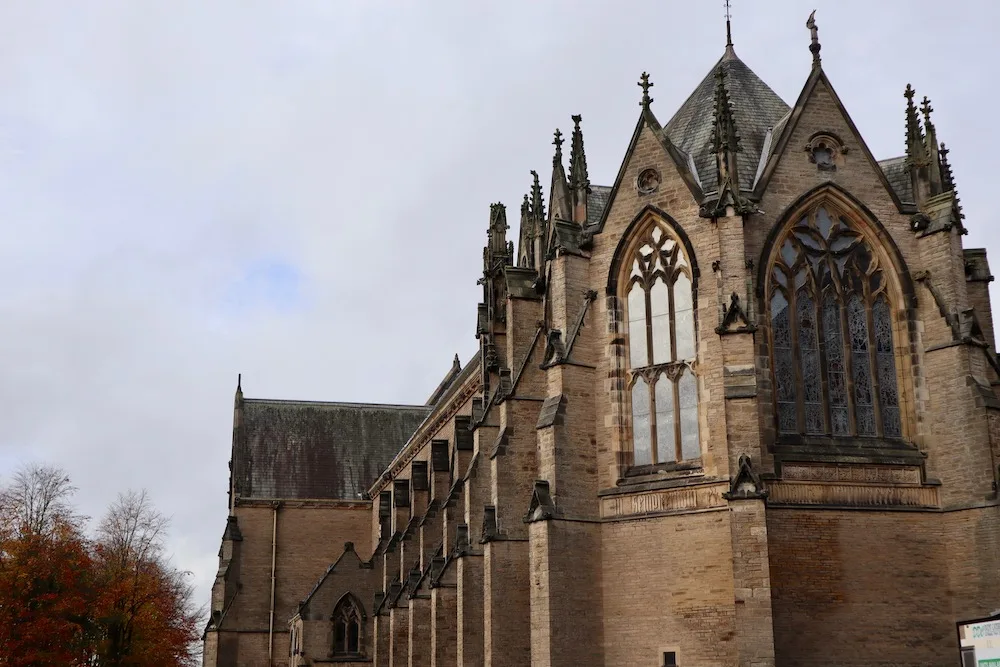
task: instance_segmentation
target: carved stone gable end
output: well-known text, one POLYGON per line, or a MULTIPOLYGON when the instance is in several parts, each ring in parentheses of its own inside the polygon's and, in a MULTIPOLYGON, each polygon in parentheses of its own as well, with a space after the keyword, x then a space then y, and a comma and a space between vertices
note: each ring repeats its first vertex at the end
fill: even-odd
POLYGON ((753 471, 750 457, 744 454, 739 458, 739 469, 732 481, 730 491, 722 495, 726 500, 739 500, 762 499, 767 498, 767 492, 758 474, 753 471))

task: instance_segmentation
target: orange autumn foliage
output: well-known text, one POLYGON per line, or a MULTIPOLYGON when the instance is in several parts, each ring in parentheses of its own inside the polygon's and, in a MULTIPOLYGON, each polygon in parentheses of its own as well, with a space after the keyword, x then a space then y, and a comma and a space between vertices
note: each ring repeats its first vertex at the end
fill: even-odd
POLYGON ((0 666, 181 667, 193 664, 192 648, 198 640, 197 613, 191 607, 192 588, 184 573, 171 567, 165 555, 164 541, 167 522, 152 506, 144 492, 121 494, 109 509, 92 541, 83 537, 84 521, 67 501, 74 490, 61 470, 35 465, 17 473, 12 484, 0 487, 0 666))
POLYGON ((90 620, 92 605, 92 561, 80 536, 71 526, 62 525, 45 534, 28 532, 12 535, 0 542, 0 665, 84 665, 89 655, 93 635, 90 620))

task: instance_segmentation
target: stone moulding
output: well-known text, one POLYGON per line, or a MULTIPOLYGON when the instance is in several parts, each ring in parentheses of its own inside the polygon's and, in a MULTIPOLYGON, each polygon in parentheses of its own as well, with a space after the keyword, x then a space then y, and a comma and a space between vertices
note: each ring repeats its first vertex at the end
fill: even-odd
POLYGON ((780 505, 809 506, 834 506, 848 508, 868 508, 939 509, 938 487, 911 486, 890 486, 874 484, 787 481, 773 481, 768 484, 769 495, 768 506, 780 505))
POLYGON ((726 508, 728 504, 722 494, 730 489, 728 482, 716 484, 658 490, 605 497, 601 501, 601 519, 614 519, 686 512, 701 511, 726 508))

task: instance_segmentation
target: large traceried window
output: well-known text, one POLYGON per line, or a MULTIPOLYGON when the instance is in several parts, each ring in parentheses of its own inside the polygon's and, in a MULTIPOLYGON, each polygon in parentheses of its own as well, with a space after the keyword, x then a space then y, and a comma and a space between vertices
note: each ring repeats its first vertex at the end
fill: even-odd
POLYGON ((357 656, 362 654, 362 615, 360 607, 348 592, 338 603, 333 613, 334 638, 333 655, 338 656, 357 656))
POLYGON ((699 458, 697 379, 691 369, 696 357, 696 349, 691 266, 680 243, 660 226, 653 226, 640 241, 630 260, 631 269, 624 289, 628 326, 628 376, 631 400, 634 465, 647 465, 699 458))
POLYGON ((900 438, 902 434, 893 340, 892 309, 885 270, 862 235, 832 207, 819 206, 800 219, 778 241, 778 252, 770 268, 768 298, 771 333, 776 425, 779 435, 900 438))

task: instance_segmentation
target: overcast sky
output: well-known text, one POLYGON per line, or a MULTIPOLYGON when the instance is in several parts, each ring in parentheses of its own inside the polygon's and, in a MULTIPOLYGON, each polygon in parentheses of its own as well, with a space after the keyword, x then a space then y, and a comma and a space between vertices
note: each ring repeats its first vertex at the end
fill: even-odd
MULTIPOLYGON (((664 124, 724 51, 723 0, 430 1, 316 0, 3 0, 0 4, 0 323, 0 479, 28 460, 56 463, 71 473, 83 511, 97 517, 120 489, 147 488, 158 507, 173 518, 170 546, 178 565, 195 573, 201 602, 207 602, 225 517, 233 399, 238 372, 248 397, 422 404, 458 353, 464 363, 475 350, 474 319, 490 201, 506 202, 515 239, 518 207, 535 168, 548 185, 554 127, 571 130, 570 114, 581 113, 592 183, 612 185, 639 112, 638 74, 650 71, 654 111, 664 124)), ((939 136, 947 143, 970 230, 965 246, 1000 251, 989 192, 996 192, 996 126, 997 3, 896 0, 735 0, 733 14, 735 51, 791 105, 810 71, 806 17, 816 5, 824 67, 877 159, 903 154, 905 86, 933 99, 939 136)))

